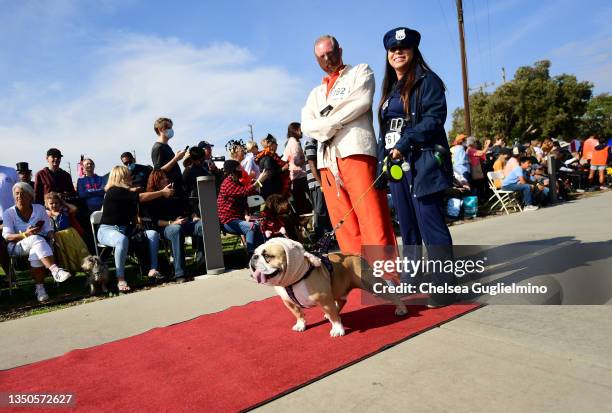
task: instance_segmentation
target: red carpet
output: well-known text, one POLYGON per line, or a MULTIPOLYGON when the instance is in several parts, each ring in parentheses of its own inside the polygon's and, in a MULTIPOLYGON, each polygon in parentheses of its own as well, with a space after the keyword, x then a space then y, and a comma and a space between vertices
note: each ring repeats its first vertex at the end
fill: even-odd
POLYGON ((358 294, 353 294, 341 316, 348 335, 333 339, 329 337, 330 323, 322 321, 322 312, 317 309, 307 311, 307 320, 312 323, 304 333, 290 331, 295 320, 277 296, 163 328, 158 328, 137 336, 82 350, 74 350, 63 356, 0 372, 0 392, 71 392, 75 394, 77 411, 203 411, 216 412, 237 411, 250 408, 286 393, 478 307, 478 305, 459 305, 431 310, 421 307, 409 306, 410 316, 405 318, 394 317, 392 305, 361 307, 358 294))

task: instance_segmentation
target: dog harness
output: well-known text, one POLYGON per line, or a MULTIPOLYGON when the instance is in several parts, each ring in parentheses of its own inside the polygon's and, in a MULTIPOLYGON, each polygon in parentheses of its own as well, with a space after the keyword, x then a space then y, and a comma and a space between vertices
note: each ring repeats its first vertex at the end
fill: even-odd
MULTIPOLYGON (((289 299, 301 308, 312 308, 315 304, 308 299, 308 291, 303 281, 310 276, 312 272, 316 267, 310 264, 309 268, 299 280, 288 286, 280 289, 282 294, 283 289, 289 299)), ((326 256, 320 256, 321 262, 329 272, 331 280, 333 273, 333 267, 328 257, 326 256)))

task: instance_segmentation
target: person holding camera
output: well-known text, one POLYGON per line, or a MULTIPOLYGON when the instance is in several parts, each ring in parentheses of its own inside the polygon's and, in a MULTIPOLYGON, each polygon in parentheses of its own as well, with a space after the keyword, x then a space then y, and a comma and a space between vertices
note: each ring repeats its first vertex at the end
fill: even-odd
POLYGON ((342 49, 334 36, 326 35, 315 40, 314 53, 320 67, 328 75, 323 78, 323 82, 311 91, 301 114, 301 129, 304 134, 318 141, 317 165, 321 172, 322 189, 332 223, 335 227, 340 221, 344 221, 335 234, 342 253, 361 254, 362 245, 396 245, 385 193, 372 187, 376 178, 376 140, 372 123, 372 104, 375 86, 373 70, 365 63, 352 66, 343 64, 342 49))
MULTIPOLYGON (((197 252, 196 260, 200 266, 203 260, 202 229, 202 223, 199 217, 193 213, 189 204, 184 199, 173 197, 160 197, 143 205, 144 215, 151 219, 153 226, 161 236, 170 241, 173 259, 175 281, 179 283, 186 281, 185 260, 185 236, 192 236, 193 245, 197 252)), ((171 183, 163 170, 153 170, 149 177, 146 192, 153 192, 160 191, 171 183)))
POLYGON ((180 197, 184 197, 184 192, 182 186, 182 174, 178 162, 185 157, 188 147, 175 153, 168 144, 169 140, 174 137, 173 123, 171 119, 165 118, 158 118, 154 124, 154 130, 158 137, 152 148, 151 156, 154 169, 161 169, 166 173, 170 181, 174 186, 175 196, 180 197))

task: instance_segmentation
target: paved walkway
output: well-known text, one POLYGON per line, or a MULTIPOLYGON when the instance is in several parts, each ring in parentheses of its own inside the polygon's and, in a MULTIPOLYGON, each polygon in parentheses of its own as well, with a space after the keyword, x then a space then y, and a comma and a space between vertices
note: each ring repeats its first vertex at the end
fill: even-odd
MULTIPOLYGON (((315 411, 518 412, 600 412, 612 410, 612 306, 497 306, 491 305, 425 333, 264 406, 259 410, 284 412, 288 410, 315 411)), ((30 317, 0 323, 0 368, 8 368, 60 355, 74 348, 83 348, 134 335, 155 327, 164 326, 273 295, 272 289, 254 284, 242 270, 181 285, 172 285, 30 317)), ((544 245, 570 239, 578 246, 600 245, 612 238, 612 192, 538 211, 494 218, 451 227, 455 244, 499 244, 540 241, 544 245)), ((609 270, 612 266, 612 250, 607 256, 585 259, 585 264, 609 270)))

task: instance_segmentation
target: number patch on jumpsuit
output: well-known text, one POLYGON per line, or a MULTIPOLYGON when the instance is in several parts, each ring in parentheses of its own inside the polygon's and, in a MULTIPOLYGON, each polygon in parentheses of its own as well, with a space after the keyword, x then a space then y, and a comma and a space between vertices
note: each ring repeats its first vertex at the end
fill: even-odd
POLYGON ((390 132, 385 134, 385 149, 392 149, 396 144, 399 140, 401 136, 399 132, 390 132))

